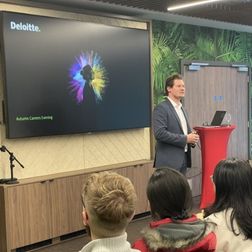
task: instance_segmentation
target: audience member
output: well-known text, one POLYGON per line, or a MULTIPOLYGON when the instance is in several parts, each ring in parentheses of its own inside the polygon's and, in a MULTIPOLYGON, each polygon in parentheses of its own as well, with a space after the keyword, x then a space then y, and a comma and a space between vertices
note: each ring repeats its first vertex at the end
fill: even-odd
POLYGON ((147 190, 147 195, 150 205, 152 216, 154 220, 150 223, 148 228, 143 233, 143 238, 134 243, 133 247, 143 252, 164 252, 168 251, 191 252, 196 251, 200 252, 211 251, 215 251, 216 243, 216 239, 215 235, 212 231, 214 225, 198 219, 195 215, 190 214, 192 207, 192 196, 190 188, 186 178, 178 171, 170 168, 159 168, 155 170, 148 183, 147 190))
POLYGON ((83 208, 83 222, 91 237, 92 241, 82 248, 81 252, 90 252, 88 251, 97 252, 122 252, 137 251, 139 250, 132 249, 130 244, 127 240, 126 228, 128 224, 133 217, 136 203, 136 194, 133 186, 130 180, 116 173, 104 172, 99 173, 95 173, 89 176, 83 188, 82 194, 83 208))
POLYGON ((212 206, 205 210, 205 216, 209 216, 206 219, 217 224, 216 230, 217 244, 216 251, 221 252, 252 252, 252 169, 248 161, 244 161, 235 159, 231 160, 222 160, 217 165, 213 175, 213 184, 214 182, 216 192, 215 201, 212 206))

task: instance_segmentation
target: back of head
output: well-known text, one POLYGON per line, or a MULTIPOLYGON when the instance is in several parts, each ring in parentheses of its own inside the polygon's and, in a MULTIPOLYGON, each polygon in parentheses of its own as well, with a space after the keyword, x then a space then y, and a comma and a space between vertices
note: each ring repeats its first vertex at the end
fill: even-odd
POLYGON ((133 186, 129 179, 122 176, 116 173, 110 172, 102 172, 100 173, 95 173, 89 176, 83 188, 82 194, 82 198, 85 206, 88 212, 90 217, 90 221, 89 225, 91 230, 95 230, 95 233, 102 237, 113 236, 121 232, 125 229, 127 225, 134 213, 136 202, 136 194, 133 186))
POLYGON ((207 216, 214 213, 229 209, 232 209, 231 220, 231 225, 234 219, 236 220, 240 229, 244 233, 246 237, 252 238, 252 175, 252 169, 248 161, 241 160, 235 159, 221 160, 217 165, 213 175, 213 181, 215 185, 216 195, 214 204, 205 211, 207 216))
POLYGON ((250 198, 252 195, 252 170, 250 165, 248 161, 241 160, 235 159, 231 159, 227 160, 223 160, 218 163, 214 172, 213 177, 213 181, 215 185, 216 197, 215 204, 223 205, 223 210, 229 207, 233 208, 239 201, 243 202, 246 197, 250 198))
POLYGON ((152 214, 155 219, 171 218, 176 220, 177 219, 183 219, 189 217, 190 212, 192 208, 192 193, 186 178, 182 174, 175 170, 170 168, 160 168, 155 170, 150 179, 147 188, 147 195, 150 205, 152 214))

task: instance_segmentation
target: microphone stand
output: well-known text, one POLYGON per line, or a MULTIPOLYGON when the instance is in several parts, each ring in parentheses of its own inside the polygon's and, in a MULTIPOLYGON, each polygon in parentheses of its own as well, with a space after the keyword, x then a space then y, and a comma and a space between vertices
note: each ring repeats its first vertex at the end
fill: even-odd
POLYGON ((11 177, 12 178, 4 179, 0 180, 2 184, 3 183, 10 184, 15 184, 19 183, 17 179, 18 178, 14 178, 13 173, 13 169, 15 166, 13 162, 16 161, 23 169, 24 167, 17 159, 12 152, 11 152, 6 148, 7 147, 3 145, 0 149, 3 152, 8 152, 9 156, 10 165, 11 177))

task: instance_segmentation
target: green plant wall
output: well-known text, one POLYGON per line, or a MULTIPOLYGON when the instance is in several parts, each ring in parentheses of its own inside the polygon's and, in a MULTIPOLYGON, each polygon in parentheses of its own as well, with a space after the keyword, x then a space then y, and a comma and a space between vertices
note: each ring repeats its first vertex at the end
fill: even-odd
POLYGON ((164 89, 164 82, 169 75, 180 72, 180 60, 184 59, 193 60, 212 61, 235 62, 240 62, 252 66, 252 34, 243 32, 239 32, 199 26, 166 22, 162 21, 153 21, 152 25, 153 35, 153 52, 152 62, 154 81, 154 105, 158 104, 163 99, 164 89))

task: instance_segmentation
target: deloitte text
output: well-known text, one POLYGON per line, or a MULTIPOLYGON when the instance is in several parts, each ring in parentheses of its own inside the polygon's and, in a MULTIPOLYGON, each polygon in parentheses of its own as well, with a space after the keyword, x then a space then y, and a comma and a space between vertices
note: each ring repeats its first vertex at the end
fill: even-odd
POLYGON ((34 32, 40 32, 40 30, 39 26, 33 25, 35 24, 27 23, 21 23, 23 22, 17 23, 13 21, 11 21, 10 24, 10 28, 13 30, 23 31, 34 32))

